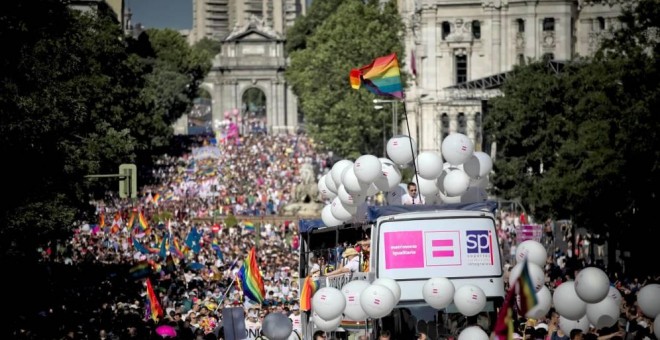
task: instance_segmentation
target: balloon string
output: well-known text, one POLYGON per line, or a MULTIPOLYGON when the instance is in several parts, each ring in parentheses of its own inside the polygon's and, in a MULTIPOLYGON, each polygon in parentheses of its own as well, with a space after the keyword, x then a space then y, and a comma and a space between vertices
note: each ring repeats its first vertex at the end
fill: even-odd
MULTIPOLYGON (((413 141, 410 130, 410 127, 407 115, 406 102, 404 98, 403 103, 403 108, 404 118, 406 122, 407 131, 410 142, 410 146, 412 158, 412 162, 415 176, 415 180, 417 188, 417 192, 419 199, 420 204, 422 203, 421 196, 422 196, 419 181, 419 177, 416 165, 413 145, 413 141)), ((415 202, 413 197, 411 197, 412 203, 414 206, 415 202)))

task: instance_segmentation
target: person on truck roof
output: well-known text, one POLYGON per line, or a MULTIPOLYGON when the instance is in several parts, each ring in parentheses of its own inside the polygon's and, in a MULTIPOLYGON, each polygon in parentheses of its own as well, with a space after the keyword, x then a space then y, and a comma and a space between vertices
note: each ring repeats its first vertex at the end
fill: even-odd
POLYGON ((343 252, 342 257, 347 259, 347 263, 343 266, 335 270, 328 273, 327 276, 335 276, 345 274, 352 274, 359 271, 360 267, 360 261, 359 254, 355 248, 349 247, 343 252))

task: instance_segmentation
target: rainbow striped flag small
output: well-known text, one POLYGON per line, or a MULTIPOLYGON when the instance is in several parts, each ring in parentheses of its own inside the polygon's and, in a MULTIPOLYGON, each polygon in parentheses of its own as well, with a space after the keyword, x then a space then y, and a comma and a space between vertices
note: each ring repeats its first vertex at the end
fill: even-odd
POLYGON ((376 58, 371 64, 362 67, 358 69, 351 69, 349 77, 352 88, 357 90, 363 85, 371 92, 377 95, 397 98, 402 100, 404 97, 403 86, 401 80, 399 64, 396 53, 393 53, 389 55, 376 58))
POLYGON ((255 246, 252 248, 238 273, 239 280, 241 284, 241 288, 244 295, 255 302, 262 303, 265 297, 265 291, 264 284, 257 262, 255 246))
POLYGON ((155 293, 153 287, 149 278, 148 277, 146 281, 147 285, 147 307, 149 308, 148 312, 151 318, 156 322, 164 315, 163 309, 161 307, 156 294, 155 293))
POLYGON ((311 276, 307 276, 303 284, 303 285, 300 297, 300 301, 299 303, 301 311, 307 311, 311 310, 311 303, 313 295, 317 291, 319 287, 319 283, 317 280, 313 280, 311 276))
POLYGON ((149 226, 147 220, 142 211, 140 211, 138 217, 139 224, 140 230, 144 232, 148 230, 149 228, 149 226))
POLYGON ((246 231, 253 232, 255 231, 255 226, 253 222, 249 221, 245 221, 244 224, 244 228, 246 231))
POLYGON ((516 283, 519 287, 519 293, 521 298, 520 309, 520 314, 524 315, 530 310, 538 304, 538 300, 535 287, 528 269, 528 262, 526 258, 525 259, 522 271, 516 283))

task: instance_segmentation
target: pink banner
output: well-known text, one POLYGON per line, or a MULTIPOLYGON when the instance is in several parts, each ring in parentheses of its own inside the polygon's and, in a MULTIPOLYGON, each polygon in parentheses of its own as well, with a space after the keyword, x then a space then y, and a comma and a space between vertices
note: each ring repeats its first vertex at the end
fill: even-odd
POLYGON ((424 268, 424 260, 423 235, 422 231, 402 231, 400 232, 388 232, 384 233, 385 268, 390 269, 424 268))

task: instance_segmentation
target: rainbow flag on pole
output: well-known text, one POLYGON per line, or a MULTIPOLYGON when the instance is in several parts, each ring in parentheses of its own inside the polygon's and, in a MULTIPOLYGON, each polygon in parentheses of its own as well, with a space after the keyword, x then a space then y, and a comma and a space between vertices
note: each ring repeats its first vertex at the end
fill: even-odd
POLYGON ((370 64, 357 69, 351 69, 349 78, 352 88, 357 90, 363 85, 370 91, 376 95, 392 97, 402 99, 404 98, 403 87, 401 80, 399 64, 396 54, 394 53, 389 55, 377 58, 370 64))
POLYGON ((522 271, 516 282, 519 288, 519 292, 521 300, 520 307, 520 314, 524 315, 530 310, 538 304, 538 299, 536 295, 536 290, 528 269, 528 262, 526 258, 525 260, 522 271))
POLYGON ((311 276, 307 276, 303 284, 302 291, 301 290, 300 300, 299 304, 302 311, 307 311, 311 310, 311 303, 313 295, 317 291, 319 286, 319 281, 313 280, 311 276))
POLYGON ((161 307, 150 280, 148 277, 146 281, 147 287, 147 314, 157 323, 158 319, 164 315, 163 309, 161 307))
POLYGON ((260 272, 257 263, 255 247, 252 248, 238 273, 241 288, 245 296, 254 301, 262 303, 265 297, 264 283, 260 272))

